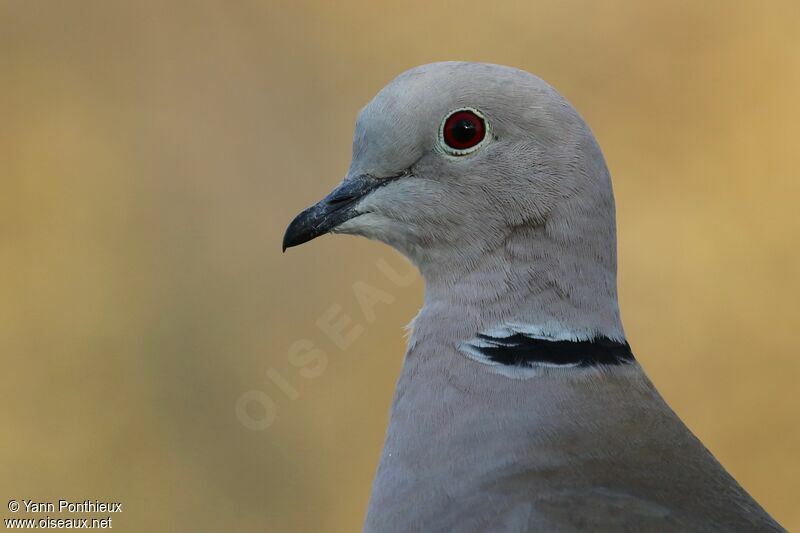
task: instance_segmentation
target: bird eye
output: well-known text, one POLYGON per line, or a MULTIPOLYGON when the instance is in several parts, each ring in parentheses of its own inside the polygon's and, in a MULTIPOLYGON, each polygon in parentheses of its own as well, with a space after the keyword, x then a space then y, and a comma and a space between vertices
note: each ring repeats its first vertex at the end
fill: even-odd
POLYGON ((440 129, 440 143, 445 151, 452 155, 464 155, 477 149, 487 136, 487 127, 485 119, 476 109, 464 108, 453 111, 446 116, 440 129))

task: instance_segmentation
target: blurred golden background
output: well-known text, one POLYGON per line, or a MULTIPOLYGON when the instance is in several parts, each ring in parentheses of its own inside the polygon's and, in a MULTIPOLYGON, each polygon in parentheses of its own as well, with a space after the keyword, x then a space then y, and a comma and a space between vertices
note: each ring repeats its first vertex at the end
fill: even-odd
POLYGON ((383 245, 349 237, 327 237, 281 256, 283 228, 298 211, 323 196, 347 171, 355 113, 390 79, 411 66, 449 58, 509 64, 537 73, 565 94, 588 120, 604 150, 615 182, 618 207, 621 307, 634 352, 672 406, 746 488, 788 529, 800 529, 798 392, 800 173, 800 3, 787 2, 580 1, 404 3, 235 1, 39 2, 4 0, 0 5, 0 337, 3 436, 0 440, 0 496, 6 500, 101 499, 125 503, 113 526, 122 531, 356 531, 361 526, 404 348, 403 328, 421 306, 422 282, 390 280, 385 265, 405 274, 407 265, 383 245), (367 283, 390 294, 392 301, 365 317, 352 291, 355 283, 367 283), (347 315, 353 335, 341 348, 316 322, 347 315), (327 366, 301 371, 290 350, 311 345, 325 353, 327 366))

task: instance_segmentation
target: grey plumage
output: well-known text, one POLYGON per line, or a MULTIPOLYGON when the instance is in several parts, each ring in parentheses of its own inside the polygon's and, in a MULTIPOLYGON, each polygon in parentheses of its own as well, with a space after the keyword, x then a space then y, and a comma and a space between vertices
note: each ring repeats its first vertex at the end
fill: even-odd
POLYGON ((599 338, 625 342, 617 302, 614 198, 604 158, 591 132, 572 106, 547 84, 529 73, 501 66, 469 63, 439 63, 411 69, 390 83, 362 111, 357 122, 351 168, 342 184, 329 198, 299 215, 287 231, 284 246, 299 244, 328 231, 361 235, 388 243, 411 259, 425 278, 425 304, 413 324, 408 350, 392 407, 390 424, 365 523, 366 531, 782 531, 781 527, 744 491, 664 403, 637 363, 581 367, 535 363, 524 367, 489 364, 473 349, 491 332, 522 332, 545 341, 586 341, 599 338), (441 141, 442 120, 456 109, 476 109, 485 117, 489 137, 472 154, 451 155, 441 141))

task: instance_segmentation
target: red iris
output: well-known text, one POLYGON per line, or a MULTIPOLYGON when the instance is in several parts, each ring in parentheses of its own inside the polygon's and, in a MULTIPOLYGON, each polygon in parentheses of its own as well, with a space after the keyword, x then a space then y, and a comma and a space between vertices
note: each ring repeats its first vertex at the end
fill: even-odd
POLYGON ((446 119, 443 128, 443 137, 446 144, 450 147, 456 150, 463 150, 471 148, 477 145, 484 139, 486 131, 484 119, 470 110, 461 110, 453 113, 446 119))

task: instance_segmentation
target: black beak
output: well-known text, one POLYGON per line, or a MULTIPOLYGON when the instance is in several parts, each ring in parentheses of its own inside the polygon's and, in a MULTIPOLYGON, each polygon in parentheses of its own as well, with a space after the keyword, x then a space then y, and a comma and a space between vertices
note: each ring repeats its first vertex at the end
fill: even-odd
POLYGON ((355 212, 355 206, 360 200, 376 189, 392 181, 392 178, 378 178, 368 175, 361 175, 346 179, 324 199, 300 213, 288 226, 283 239, 283 252, 288 248, 302 244, 331 231, 346 221, 361 213, 355 212))

